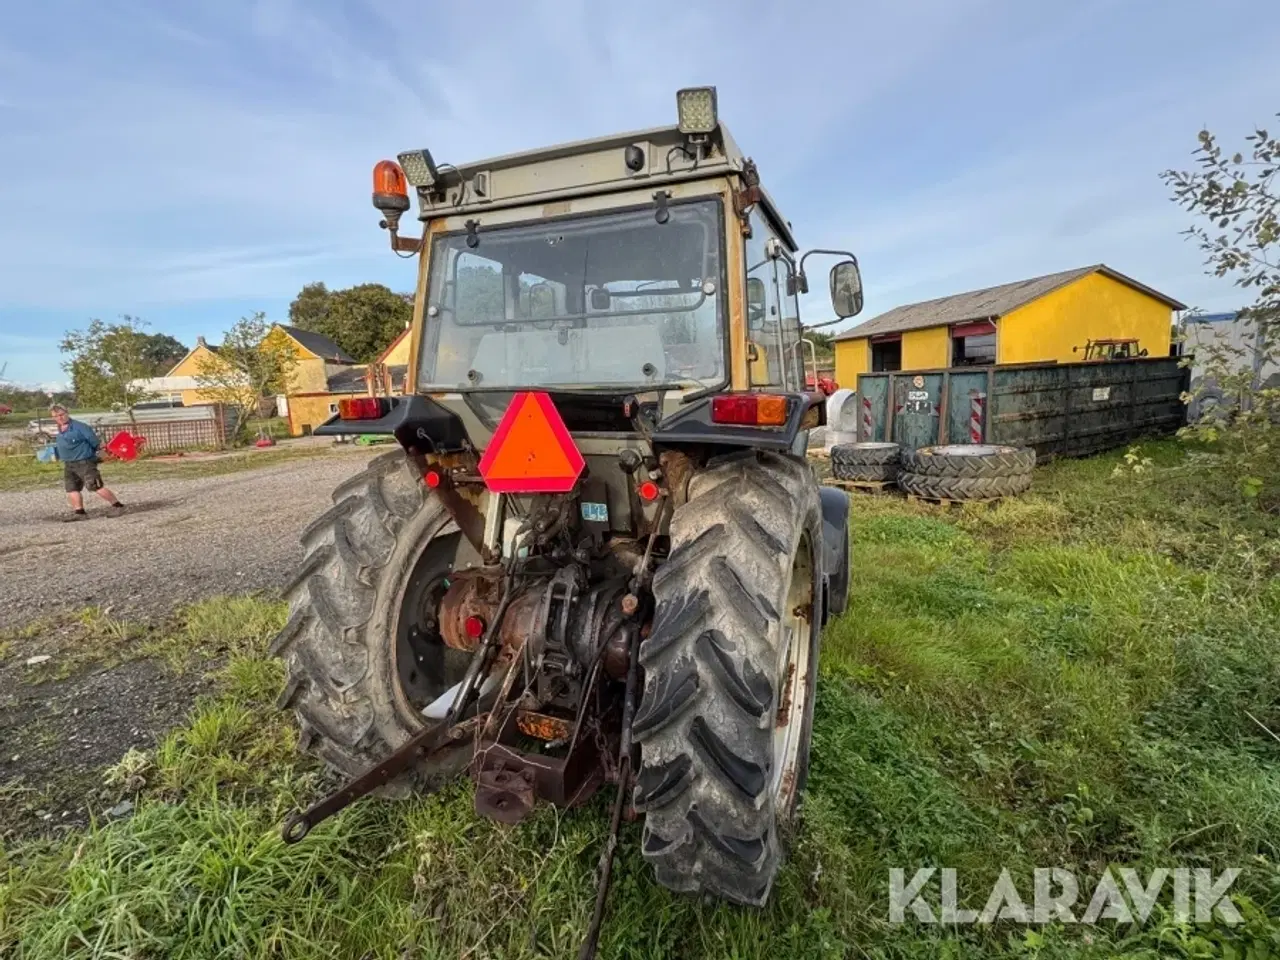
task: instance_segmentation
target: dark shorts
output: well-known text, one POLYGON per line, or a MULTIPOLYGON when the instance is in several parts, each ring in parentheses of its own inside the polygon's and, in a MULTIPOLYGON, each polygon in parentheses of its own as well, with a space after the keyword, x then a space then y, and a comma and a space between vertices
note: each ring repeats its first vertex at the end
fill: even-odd
POLYGON ((79 460, 77 461, 65 461, 64 466, 64 487, 67 492, 79 492, 83 489, 93 492, 101 489, 104 485, 96 460, 79 460))

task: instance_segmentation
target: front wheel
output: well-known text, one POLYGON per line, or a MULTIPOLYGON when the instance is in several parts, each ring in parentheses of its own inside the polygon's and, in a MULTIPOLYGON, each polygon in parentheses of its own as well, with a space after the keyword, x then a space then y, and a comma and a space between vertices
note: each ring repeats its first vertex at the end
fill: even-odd
POLYGON ((816 483, 806 465, 786 457, 750 452, 716 460, 690 481, 688 500, 671 517, 671 555, 654 579, 655 614, 652 632, 639 649, 645 687, 633 729, 642 749, 634 803, 646 815, 643 850, 661 884, 678 891, 711 893, 740 904, 763 905, 784 857, 784 833, 791 822, 807 776, 817 664, 822 573, 821 515, 816 483))

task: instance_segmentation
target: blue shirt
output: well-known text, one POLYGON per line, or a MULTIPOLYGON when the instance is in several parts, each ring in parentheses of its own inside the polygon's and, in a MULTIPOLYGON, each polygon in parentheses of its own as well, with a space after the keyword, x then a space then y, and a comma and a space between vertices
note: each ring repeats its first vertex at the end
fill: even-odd
POLYGON ((65 462, 90 460, 96 457, 100 442, 95 432, 88 426, 78 421, 70 420, 66 430, 60 430, 55 439, 55 447, 58 459, 65 462))

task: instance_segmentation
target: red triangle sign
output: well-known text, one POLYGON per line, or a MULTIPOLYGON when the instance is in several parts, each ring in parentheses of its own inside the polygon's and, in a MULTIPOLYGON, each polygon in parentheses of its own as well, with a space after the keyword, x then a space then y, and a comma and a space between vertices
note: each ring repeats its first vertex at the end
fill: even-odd
POLYGON ((564 493, 572 489, 583 469, 585 462, 548 394, 540 392, 521 392, 514 396, 479 463, 479 470, 488 488, 496 493, 564 493))

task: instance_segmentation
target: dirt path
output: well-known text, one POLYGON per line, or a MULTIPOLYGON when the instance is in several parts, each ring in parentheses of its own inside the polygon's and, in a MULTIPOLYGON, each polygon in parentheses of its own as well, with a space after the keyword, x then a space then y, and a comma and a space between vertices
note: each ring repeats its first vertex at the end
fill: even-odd
POLYGON ((374 451, 356 448, 226 475, 112 484, 109 465, 103 475, 129 509, 124 517, 108 517, 100 499, 86 496, 90 519, 74 523, 61 522, 67 511, 63 494, 58 488, 0 494, 0 625, 12 627, 53 612, 96 605, 110 608, 115 616, 146 617, 167 614, 176 606, 202 597, 277 588, 287 582, 302 554, 297 538, 303 527, 328 506, 333 487, 362 468, 374 451))
POLYGON ((73 621, 43 619, 95 605, 110 609, 111 618, 140 622, 158 622, 184 603, 205 597, 276 589, 291 577, 300 558, 299 531, 329 505, 331 489, 363 467, 375 450, 345 450, 226 475, 114 485, 130 513, 110 519, 99 500, 89 505, 91 519, 69 524, 60 521, 66 505, 59 489, 0 494, 0 809, 0 842, 14 836, 67 830, 85 824, 91 810, 105 816, 121 790, 104 787, 101 771, 133 747, 149 749, 187 714, 199 694, 209 689, 208 663, 180 673, 155 660, 134 658, 124 649, 111 667, 89 658, 60 677, 57 669, 85 653, 76 649, 87 641, 73 621), (49 662, 32 667, 32 656, 49 662))

